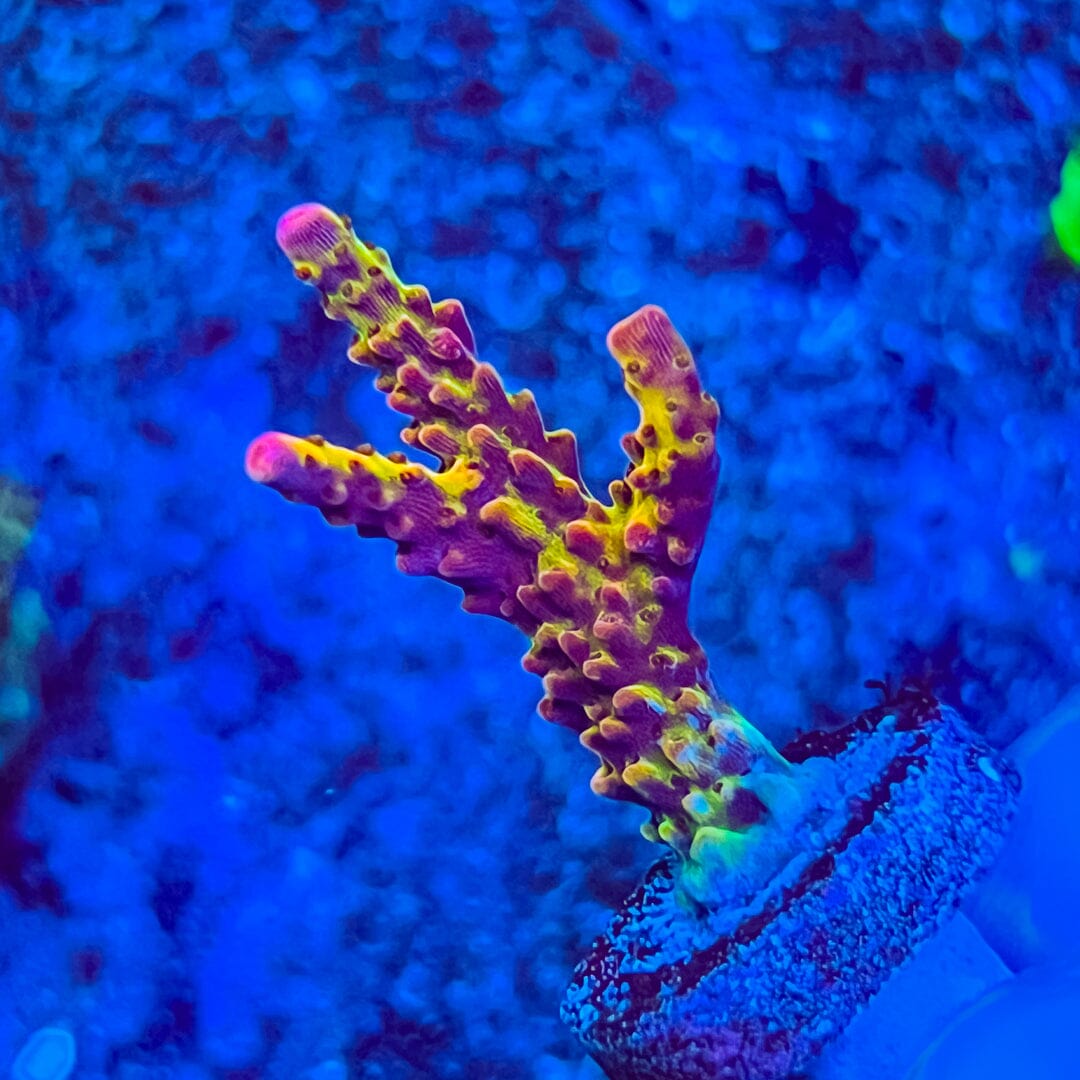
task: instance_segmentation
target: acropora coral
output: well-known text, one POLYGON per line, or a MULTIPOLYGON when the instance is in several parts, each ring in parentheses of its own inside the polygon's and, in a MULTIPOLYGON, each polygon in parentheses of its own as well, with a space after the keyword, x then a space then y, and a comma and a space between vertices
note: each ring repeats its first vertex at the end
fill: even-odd
POLYGON ((576 970, 561 1013, 611 1078, 697 1080, 729 1075, 778 1080, 809 1061, 947 917, 964 889, 993 856, 1009 821, 1018 788, 1016 772, 924 688, 906 685, 838 731, 813 732, 778 750, 716 692, 703 650, 688 627, 688 600, 718 477, 717 403, 702 387, 689 349, 660 307, 644 307, 613 326, 607 343, 642 414, 638 428, 622 440, 631 465, 602 502, 585 489, 571 432, 545 430, 531 392, 507 394, 495 369, 479 361, 462 305, 400 282, 384 250, 357 239, 347 218, 308 203, 283 215, 276 236, 298 277, 316 287, 327 315, 353 327, 350 360, 373 368, 391 407, 411 418, 402 440, 438 460, 436 468, 364 445, 349 450, 313 437, 266 433, 250 444, 248 475, 294 501, 315 505, 329 522, 397 541, 399 570, 441 577, 464 590, 464 609, 509 620, 532 640, 523 665, 543 678, 542 716, 571 729, 601 760, 591 784, 596 793, 642 805, 650 814, 642 832, 667 849, 576 970))

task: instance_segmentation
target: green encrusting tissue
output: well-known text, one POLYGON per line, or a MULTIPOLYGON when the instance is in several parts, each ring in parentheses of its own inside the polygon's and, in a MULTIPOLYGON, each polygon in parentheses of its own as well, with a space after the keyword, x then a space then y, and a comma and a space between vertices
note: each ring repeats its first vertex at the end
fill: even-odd
POLYGON ((1050 205, 1050 216, 1056 238, 1063 252, 1073 263, 1080 264, 1080 147, 1070 152, 1066 158, 1061 171, 1061 189, 1050 205))
POLYGON ((38 500, 27 488, 0 475, 0 769, 26 737, 37 715, 38 675, 33 658, 46 621, 40 595, 33 589, 16 587, 15 570, 32 533, 38 510, 38 500))

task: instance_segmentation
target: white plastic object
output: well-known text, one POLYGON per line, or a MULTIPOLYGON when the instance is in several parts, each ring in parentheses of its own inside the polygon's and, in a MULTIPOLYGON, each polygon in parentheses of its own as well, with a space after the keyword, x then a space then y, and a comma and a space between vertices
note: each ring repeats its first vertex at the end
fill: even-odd
POLYGON ((74 1037, 70 1031, 61 1027, 43 1027, 33 1033, 17 1055, 11 1070, 12 1080, 67 1080, 72 1075, 76 1062, 76 1045, 74 1037))

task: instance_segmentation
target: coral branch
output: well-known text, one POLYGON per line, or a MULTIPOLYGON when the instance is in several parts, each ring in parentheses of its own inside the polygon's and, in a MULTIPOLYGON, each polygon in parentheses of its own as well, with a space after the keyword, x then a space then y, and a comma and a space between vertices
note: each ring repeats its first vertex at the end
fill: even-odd
POLYGON ((641 424, 622 441, 632 462, 625 478, 609 485, 610 503, 596 500, 583 485, 572 433, 545 430, 531 392, 507 394, 495 369, 476 360, 474 338, 459 302, 432 303, 426 289, 401 283, 383 250, 357 240, 347 220, 314 203, 290 210, 278 224, 278 241, 300 278, 318 289, 326 315, 354 327, 350 359, 376 369, 376 384, 392 408, 411 417, 402 440, 438 459, 436 468, 362 446, 349 451, 315 436, 305 439, 271 432, 254 441, 247 454, 248 475, 289 498, 318 507, 330 523, 355 525, 362 535, 387 536, 398 543, 398 567, 406 573, 434 575, 463 588, 465 610, 499 616, 533 638, 523 666, 543 678, 542 716, 572 729, 602 760, 591 784, 596 793, 641 804, 652 812, 644 834, 669 844, 707 876, 746 854, 748 832, 768 816, 765 776, 786 774, 788 766, 760 734, 712 691, 703 650, 686 624, 690 584, 702 545, 719 470, 714 438, 720 410, 702 389, 692 356, 661 308, 646 306, 613 327, 607 342, 641 411, 641 424))

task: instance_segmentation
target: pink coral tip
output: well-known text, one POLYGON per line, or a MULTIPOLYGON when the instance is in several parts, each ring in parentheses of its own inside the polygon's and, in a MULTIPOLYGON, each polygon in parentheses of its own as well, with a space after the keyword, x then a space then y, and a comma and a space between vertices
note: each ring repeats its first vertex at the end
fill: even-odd
POLYGON ((272 483, 279 478, 290 464, 295 464, 295 454, 291 452, 289 445, 291 437, 275 432, 267 432, 253 440, 246 451, 245 460, 245 470, 250 479, 263 484, 272 483))
POLYGON ((635 359, 648 362, 655 356, 667 364, 679 353, 688 354, 688 350, 671 323, 665 311, 656 305, 651 304, 642 307, 614 325, 608 333, 607 340, 609 350, 621 363, 635 359))
POLYGON ((276 241, 291 262, 317 262, 349 236, 349 230, 345 222, 336 214, 324 205, 316 203, 305 203, 294 207, 282 215, 276 226, 276 241))

